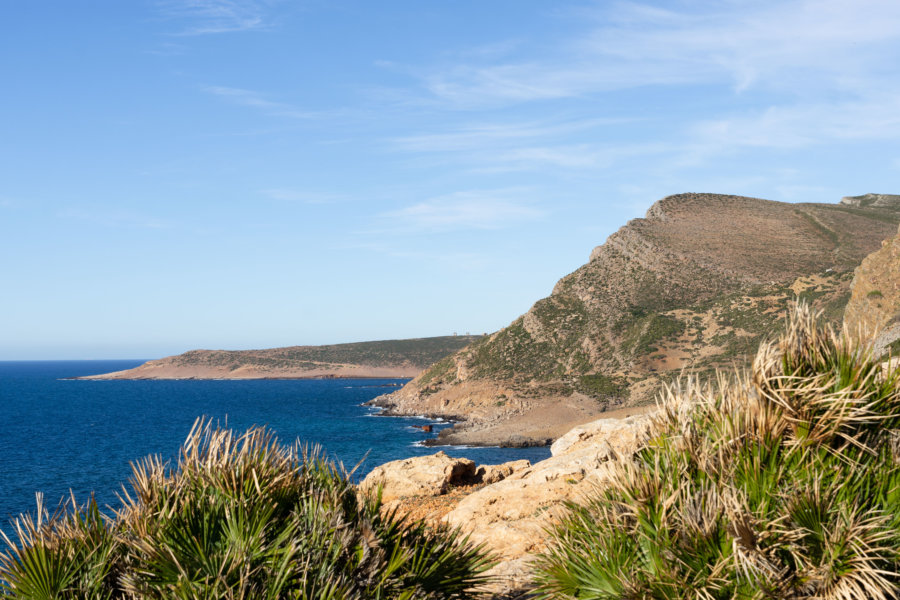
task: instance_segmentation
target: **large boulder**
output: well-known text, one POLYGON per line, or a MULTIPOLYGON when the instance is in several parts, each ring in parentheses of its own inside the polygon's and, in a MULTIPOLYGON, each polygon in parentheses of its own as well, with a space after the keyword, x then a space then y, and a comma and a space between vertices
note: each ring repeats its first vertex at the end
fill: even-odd
POLYGON ((382 499, 386 504, 397 498, 413 496, 436 496, 446 493, 451 486, 470 484, 474 482, 476 470, 474 462, 468 459, 450 457, 442 451, 432 455, 393 461, 377 467, 365 477, 360 487, 366 491, 371 491, 382 485, 382 499))

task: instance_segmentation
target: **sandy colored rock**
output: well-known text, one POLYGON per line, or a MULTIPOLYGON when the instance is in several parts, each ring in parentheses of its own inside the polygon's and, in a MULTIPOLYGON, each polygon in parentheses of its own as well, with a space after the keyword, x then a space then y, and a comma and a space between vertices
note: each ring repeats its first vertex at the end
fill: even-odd
POLYGON ((652 425, 652 413, 630 416, 620 419, 601 419, 578 427, 559 438, 552 448, 552 457, 509 475, 506 479, 479 489, 464 498, 444 517, 445 521, 469 534, 474 542, 483 544, 501 560, 488 574, 495 578, 487 590, 493 598, 516 598, 527 589, 531 576, 530 563, 536 553, 546 548, 548 528, 565 512, 565 501, 578 501, 605 484, 616 474, 619 461, 628 460, 646 441, 652 425))
POLYGON ((603 419, 579 428, 561 438, 554 456, 513 474, 500 482, 485 487, 464 498, 445 518, 450 524, 462 527, 477 542, 487 544, 490 549, 506 560, 517 559, 543 548, 546 540, 545 528, 560 515, 565 501, 574 500, 607 481, 614 472, 616 461, 628 459, 645 441, 650 425, 650 416, 636 416, 623 419, 603 419))
POLYGON ((866 257, 855 270, 851 286, 851 297, 845 310, 844 325, 853 336, 864 339, 874 337, 875 354, 882 354, 891 343, 900 338, 900 232, 897 236, 885 241, 880 249, 866 257))
POLYGON ((529 460, 521 459, 523 460, 512 461, 496 465, 481 465, 477 467, 475 477, 476 481, 485 484, 492 484, 503 480, 515 473, 523 470, 532 466, 529 460))
POLYGON ((377 467, 367 475, 359 487, 365 491, 374 490, 378 485, 382 485, 382 499, 386 504, 398 498, 412 496, 435 496, 443 494, 452 486, 471 484, 475 478, 475 462, 464 458, 453 458, 442 452, 432 455, 393 461, 377 467))
POLYGON ((554 442, 551 447, 551 456, 562 456, 584 450, 595 452, 606 460, 615 458, 617 454, 631 455, 644 441, 648 417, 644 415, 635 416, 618 419, 602 419, 574 428, 554 442))

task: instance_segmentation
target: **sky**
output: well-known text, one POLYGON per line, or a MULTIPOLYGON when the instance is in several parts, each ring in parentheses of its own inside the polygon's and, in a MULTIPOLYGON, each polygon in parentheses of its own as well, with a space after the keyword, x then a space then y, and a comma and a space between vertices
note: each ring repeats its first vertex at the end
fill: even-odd
POLYGON ((467 0, 450 2, 343 0, 0 0, 0 360, 128 358, 150 359, 196 348, 242 349, 489 332, 502 328, 551 291, 557 280, 586 262, 592 249, 663 196, 683 192, 729 193, 790 202, 838 202, 843 195, 900 192, 900 2, 893 0, 670 1, 666 2, 467 0))

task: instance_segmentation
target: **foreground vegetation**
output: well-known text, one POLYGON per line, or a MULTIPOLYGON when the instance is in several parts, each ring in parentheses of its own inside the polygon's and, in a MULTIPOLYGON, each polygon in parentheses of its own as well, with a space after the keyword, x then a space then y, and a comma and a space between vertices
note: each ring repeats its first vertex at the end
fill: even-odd
POLYGON ((105 518, 93 501, 83 508, 74 508, 74 501, 51 518, 39 503, 36 517, 22 516, 15 523, 15 540, 6 539, 7 551, 0 555, 0 597, 30 599, 72 598, 263 599, 286 598, 302 600, 411 599, 461 599, 475 597, 470 590, 484 580, 482 573, 490 564, 484 552, 453 530, 408 521, 392 512, 382 512, 378 497, 359 496, 343 470, 314 451, 283 447, 266 429, 254 428, 241 435, 198 422, 185 444, 174 470, 153 456, 136 463, 124 505, 112 518, 105 518))
POLYGON ((847 337, 817 327, 809 308, 796 309, 781 340, 761 346, 750 374, 732 381, 721 376, 714 386, 687 380, 669 388, 649 443, 630 461, 624 461, 616 479, 583 505, 571 505, 569 515, 555 528, 553 546, 538 560, 538 580, 543 598, 813 598, 843 600, 900 596, 900 471, 897 434, 900 429, 900 370, 886 370, 863 349, 854 347, 847 337))

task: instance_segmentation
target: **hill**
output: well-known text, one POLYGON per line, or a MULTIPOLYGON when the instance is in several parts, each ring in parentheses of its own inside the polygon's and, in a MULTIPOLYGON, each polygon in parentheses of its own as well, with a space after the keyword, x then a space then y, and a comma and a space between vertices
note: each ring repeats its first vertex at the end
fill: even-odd
POLYGON ((482 336, 443 336, 438 337, 380 341, 314 346, 297 346, 260 350, 229 351, 225 350, 194 350, 178 355, 150 361, 133 369, 86 377, 81 379, 245 379, 393 377, 413 377, 427 367, 480 338, 482 336))
POLYGON ((557 283, 551 295, 541 300, 509 326, 436 363, 402 389, 374 401, 395 414, 432 413, 466 420, 444 433, 441 442, 487 444, 540 444, 611 409, 649 404, 661 384, 684 369, 702 373, 745 365, 761 340, 773 333, 782 323, 789 301, 799 296, 823 311, 827 322, 840 323, 855 267, 897 230, 900 210, 896 197, 879 195, 846 198, 839 204, 791 204, 746 197, 712 194, 680 194, 661 199, 648 210, 645 218, 632 220, 591 253, 589 262, 557 283))

